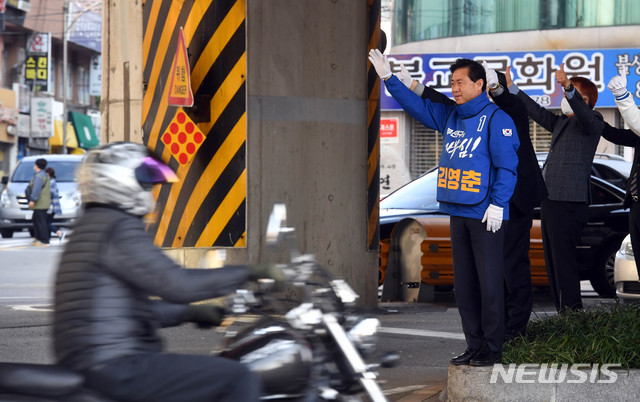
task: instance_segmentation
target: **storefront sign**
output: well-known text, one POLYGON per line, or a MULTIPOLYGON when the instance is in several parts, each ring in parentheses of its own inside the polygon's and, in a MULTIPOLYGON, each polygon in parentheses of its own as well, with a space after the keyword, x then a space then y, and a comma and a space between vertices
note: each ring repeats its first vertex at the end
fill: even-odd
MULTIPOLYGON (((555 71, 564 63, 564 69, 569 77, 578 76, 588 78, 597 86, 599 95, 596 107, 616 107, 613 95, 606 87, 610 79, 624 71, 628 72, 628 88, 636 97, 640 97, 640 51, 636 48, 631 49, 606 49, 491 53, 408 54, 398 55, 389 55, 392 72, 398 73, 402 64, 416 80, 451 97, 451 74, 448 67, 458 58, 467 58, 479 61, 487 61, 489 67, 504 72, 510 65, 513 80, 516 85, 544 107, 559 108, 564 92, 555 80, 555 71)), ((381 110, 400 110, 401 108, 382 84, 381 99, 381 110)))
POLYGON ((25 82, 33 92, 49 92, 53 90, 51 83, 50 70, 50 60, 51 46, 49 33, 35 33, 28 42, 27 49, 27 56, 25 62, 25 82))
POLYGON ((91 57, 90 70, 90 79, 89 96, 101 96, 101 71, 102 67, 101 56, 100 55, 91 57))
POLYGON ((398 130, 398 118, 380 118, 380 139, 381 143, 399 143, 398 130))
POLYGON ((32 97, 31 104, 31 138, 48 138, 53 136, 53 118, 52 114, 53 102, 53 98, 36 97, 32 97))

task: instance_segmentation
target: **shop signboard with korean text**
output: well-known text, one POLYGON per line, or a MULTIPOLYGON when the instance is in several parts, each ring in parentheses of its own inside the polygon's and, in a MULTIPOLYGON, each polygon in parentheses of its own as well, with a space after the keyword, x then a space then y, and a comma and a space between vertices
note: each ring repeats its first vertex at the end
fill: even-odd
POLYGON ((31 138, 48 138, 53 136, 53 98, 47 97, 32 97, 31 102, 31 138))
POLYGON ((25 62, 25 82, 32 92, 53 92, 51 73, 52 70, 50 66, 51 56, 51 33, 34 33, 30 38, 27 45, 27 54, 25 62))
MULTIPOLYGON (((480 62, 486 61, 489 67, 504 72, 510 65, 513 80, 516 85, 544 107, 559 108, 564 92, 555 79, 555 72, 564 62, 564 69, 569 77, 578 76, 590 79, 597 86, 599 94, 596 107, 616 107, 613 95, 606 87, 612 77, 626 71, 628 83, 627 87, 633 95, 640 98, 640 50, 636 48, 631 49, 619 48, 621 49, 561 50, 485 53, 407 54, 389 55, 392 72, 397 73, 403 64, 414 79, 451 97, 451 74, 448 67, 458 58, 469 58, 480 62)), ((381 99, 381 110, 399 110, 401 109, 382 84, 381 99)))

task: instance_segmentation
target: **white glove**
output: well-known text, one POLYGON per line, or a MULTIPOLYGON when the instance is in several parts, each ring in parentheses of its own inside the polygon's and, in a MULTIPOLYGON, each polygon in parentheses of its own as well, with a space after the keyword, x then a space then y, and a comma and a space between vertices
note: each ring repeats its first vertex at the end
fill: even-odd
POLYGON ((613 77, 609 82, 607 86, 609 90, 611 90, 612 94, 616 97, 626 94, 627 90, 627 81, 626 74, 621 74, 623 75, 618 75, 613 77))
POLYGON ((487 81, 487 85, 489 89, 494 90, 498 88, 499 87, 499 83, 497 74, 494 69, 488 68, 486 61, 482 61, 484 62, 482 64, 485 70, 487 81))
POLYGON ((484 216, 481 223, 487 222, 486 230, 495 233, 500 229, 502 223, 503 217, 503 208, 492 204, 490 204, 485 212, 484 216))
POLYGON ((371 62, 380 78, 385 79, 389 78, 392 74, 390 64, 388 60, 386 55, 384 55, 377 49, 371 49, 369 53, 369 57, 368 58, 370 62, 371 62))
POLYGON ((402 63, 401 65, 400 72, 395 74, 400 80, 407 88, 411 89, 411 86, 413 79, 412 77, 406 69, 402 63))

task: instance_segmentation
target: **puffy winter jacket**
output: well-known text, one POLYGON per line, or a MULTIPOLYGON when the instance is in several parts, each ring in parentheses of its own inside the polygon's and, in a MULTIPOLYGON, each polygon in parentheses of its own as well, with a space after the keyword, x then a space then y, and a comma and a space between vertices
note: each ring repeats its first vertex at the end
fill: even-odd
POLYGON ((75 370, 86 370, 113 358, 142 353, 159 351, 163 348, 157 332, 158 327, 180 324, 187 303, 221 296, 233 291, 248 279, 247 267, 232 266, 216 269, 183 269, 177 265, 152 243, 140 218, 107 206, 88 204, 78 222, 63 254, 55 279, 55 303, 53 333, 55 354, 59 363, 75 370), (151 296, 158 296, 164 301, 152 300, 151 296))

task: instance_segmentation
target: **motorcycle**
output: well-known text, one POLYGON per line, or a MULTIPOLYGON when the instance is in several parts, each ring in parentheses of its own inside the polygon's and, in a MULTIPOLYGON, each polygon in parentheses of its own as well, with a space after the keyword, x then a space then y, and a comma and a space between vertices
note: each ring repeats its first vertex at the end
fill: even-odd
POLYGON ((373 355, 375 348, 375 336, 380 324, 378 319, 362 317, 354 313, 353 306, 359 297, 344 280, 333 278, 327 269, 316 262, 313 255, 301 254, 298 247, 294 229, 286 226, 286 209, 284 205, 276 204, 268 222, 266 243, 273 248, 278 248, 281 243, 287 243, 292 262, 282 266, 288 283, 299 289, 301 295, 291 309, 280 307, 269 291, 256 296, 255 292, 244 290, 237 291, 230 309, 237 314, 255 313, 260 319, 240 332, 227 329, 228 336, 221 355, 245 363, 262 378, 263 400, 299 400, 303 401, 358 400, 362 397, 375 402, 387 400, 377 382, 376 367, 391 367, 399 360, 396 354, 381 355, 379 363, 367 365, 364 358, 373 355), (264 313, 272 308, 283 314, 264 313))
MULTIPOLYGON (((261 400, 278 401, 346 401, 369 400, 375 402, 388 401, 377 381, 377 367, 393 367, 399 357, 394 354, 381 356, 378 363, 368 365, 364 358, 373 356, 375 349, 375 335, 380 324, 377 319, 362 317, 354 313, 353 306, 359 297, 344 280, 333 278, 329 271, 317 263, 312 255, 299 253, 294 228, 286 227, 286 209, 284 205, 276 204, 268 222, 266 240, 268 246, 276 249, 286 242, 292 262, 280 265, 287 285, 295 289, 300 296, 291 309, 275 297, 281 291, 273 286, 273 281, 265 280, 255 290, 240 289, 227 300, 227 309, 232 316, 245 316, 249 314, 259 318, 248 324, 234 324, 227 327, 219 355, 245 364, 260 377, 262 388, 261 400)), ((109 402, 109 399, 83 386, 84 376, 59 366, 17 363, 0 363, 0 401, 22 401, 109 402)))

